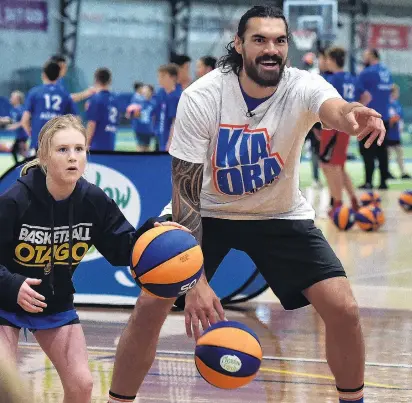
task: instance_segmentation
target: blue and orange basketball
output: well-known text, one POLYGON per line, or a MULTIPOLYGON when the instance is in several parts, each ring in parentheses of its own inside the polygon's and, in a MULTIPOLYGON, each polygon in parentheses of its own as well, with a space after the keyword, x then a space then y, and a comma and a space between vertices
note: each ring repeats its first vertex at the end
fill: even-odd
POLYGON ((195 364, 200 374, 207 382, 216 387, 224 389, 233 389, 241 387, 251 382, 255 377, 260 367, 263 354, 259 340, 256 334, 245 325, 235 321, 223 321, 209 327, 198 340, 196 345, 195 354, 195 364))
POLYGON ((364 207, 361 207, 358 211, 355 216, 356 223, 361 230, 368 231, 376 231, 383 224, 384 220, 383 214, 381 209, 377 207, 373 206, 368 206, 364 207))
POLYGON ((360 201, 362 205, 363 206, 367 206, 371 204, 373 204, 379 207, 381 203, 381 198, 379 194, 377 192, 373 191, 367 191, 369 192, 364 192, 360 197, 360 201))
POLYGON ((372 209, 376 218, 378 226, 381 227, 385 222, 385 217, 383 212, 381 208, 376 206, 372 208, 372 209))
POLYGON ((402 208, 406 211, 408 212, 412 212, 412 190, 405 190, 407 191, 402 192, 399 198, 399 203, 402 208))
POLYGON ((354 225, 355 221, 355 212, 350 208, 346 206, 340 206, 335 209, 333 213, 333 221, 337 228, 341 230, 346 231, 350 229, 354 225))
POLYGON ((161 226, 146 231, 136 242, 132 250, 130 267, 132 275, 139 286, 148 293, 160 298, 175 298, 186 293, 196 284, 202 273, 203 261, 203 256, 202 251, 197 241, 193 235, 176 227, 170 226, 161 226))
POLYGON ((130 104, 126 109, 126 117, 132 118, 136 118, 140 117, 141 113, 141 106, 137 104, 130 104))

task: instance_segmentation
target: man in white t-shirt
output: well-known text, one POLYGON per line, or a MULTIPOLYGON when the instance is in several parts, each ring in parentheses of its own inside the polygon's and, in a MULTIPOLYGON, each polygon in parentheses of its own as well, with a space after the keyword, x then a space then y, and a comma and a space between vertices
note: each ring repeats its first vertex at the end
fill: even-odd
MULTIPOLYGON (((173 138, 169 152, 173 157, 172 168, 173 190, 172 206, 174 220, 189 228, 202 245, 206 278, 210 279, 225 256, 232 248, 244 251, 252 258, 269 285, 286 309, 294 309, 312 304, 325 322, 328 362, 335 377, 341 401, 363 403, 364 348, 357 306, 342 265, 321 233, 314 225, 314 211, 299 190, 299 165, 301 151, 307 132, 318 121, 329 127, 363 138, 369 135, 368 145, 378 138, 378 144, 382 143, 385 133, 383 124, 378 113, 357 103, 350 104, 343 100, 335 89, 320 76, 286 66, 288 50, 288 27, 281 10, 267 6, 256 6, 244 14, 240 21, 234 43, 229 45, 228 55, 221 60, 219 68, 198 80, 185 90, 179 102, 173 138)), ((142 381, 145 368, 149 370, 161 324, 159 318, 165 313, 155 311, 163 303, 153 300, 144 310, 137 305, 126 329, 119 342, 111 388, 111 402, 132 400, 142 381), (141 318, 145 315, 150 319, 150 328, 141 318)), ((199 320, 204 330, 219 319, 224 320, 224 312, 219 300, 204 276, 186 296, 185 317, 187 335, 200 336, 199 320)))

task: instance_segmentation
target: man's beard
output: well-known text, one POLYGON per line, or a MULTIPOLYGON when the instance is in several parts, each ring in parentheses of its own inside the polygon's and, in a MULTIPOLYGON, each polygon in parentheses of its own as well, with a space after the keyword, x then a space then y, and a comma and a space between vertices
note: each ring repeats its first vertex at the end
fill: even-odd
POLYGON ((245 71, 248 77, 261 87, 276 87, 279 83, 282 77, 286 63, 286 60, 284 63, 281 57, 275 55, 270 57, 269 55, 258 57, 255 61, 249 60, 245 57, 245 54, 243 54, 244 66, 245 71), (261 65, 260 63, 265 61, 275 62, 279 65, 279 70, 265 71, 260 67, 261 65))
POLYGON ((370 63, 368 62, 364 62, 363 64, 365 68, 369 67, 370 65, 370 63))

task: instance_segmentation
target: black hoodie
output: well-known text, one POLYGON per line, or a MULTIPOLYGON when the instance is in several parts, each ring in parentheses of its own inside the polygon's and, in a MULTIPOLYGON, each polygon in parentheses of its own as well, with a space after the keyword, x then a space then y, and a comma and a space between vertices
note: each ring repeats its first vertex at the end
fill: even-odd
POLYGON ((27 277, 42 279, 40 286, 32 286, 35 290, 46 297, 47 308, 43 310, 43 315, 73 309, 73 295, 75 291, 72 281, 73 273, 92 244, 113 266, 128 266, 130 262, 130 254, 135 241, 144 232, 153 227, 154 219, 149 219, 137 232, 126 219, 114 201, 107 196, 103 191, 83 178, 79 179, 73 192, 68 199, 56 202, 47 190, 45 176, 39 167, 31 169, 0 197, 0 308, 12 312, 30 314, 17 305, 17 297, 21 286, 27 277))

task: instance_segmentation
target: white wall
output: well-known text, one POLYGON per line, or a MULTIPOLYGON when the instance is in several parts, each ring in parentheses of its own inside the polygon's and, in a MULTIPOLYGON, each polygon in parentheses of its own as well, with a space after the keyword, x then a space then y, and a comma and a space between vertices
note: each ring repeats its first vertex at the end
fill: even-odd
POLYGON ((104 66, 110 68, 113 73, 113 88, 117 91, 132 91, 132 83, 137 80, 149 83, 156 84, 156 71, 158 66, 168 61, 168 39, 170 34, 169 14, 170 14, 168 2, 151 0, 150 2, 134 1, 117 1, 116 4, 108 0, 83 0, 81 10, 76 64, 91 85, 95 69, 104 66))

